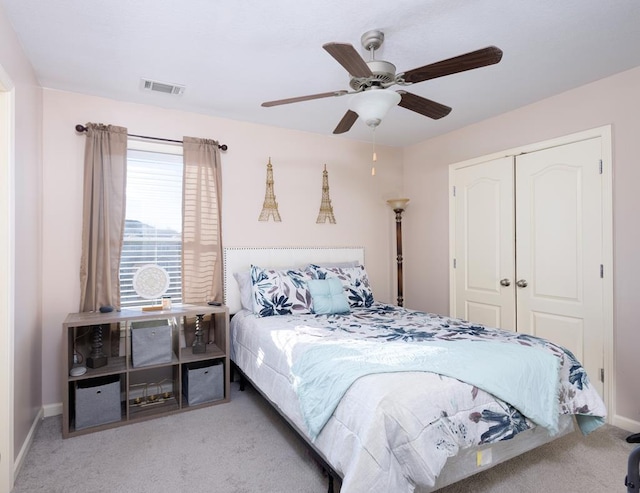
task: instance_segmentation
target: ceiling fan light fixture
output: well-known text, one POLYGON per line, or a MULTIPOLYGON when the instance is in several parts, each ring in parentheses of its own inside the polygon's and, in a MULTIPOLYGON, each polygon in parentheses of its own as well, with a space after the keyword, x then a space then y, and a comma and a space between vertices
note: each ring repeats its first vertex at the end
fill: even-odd
POLYGON ((359 118, 363 120, 368 126, 374 128, 378 126, 391 107, 396 106, 401 100, 401 95, 391 89, 384 89, 372 88, 365 91, 360 92, 352 96, 350 101, 349 108, 358 114, 359 118))

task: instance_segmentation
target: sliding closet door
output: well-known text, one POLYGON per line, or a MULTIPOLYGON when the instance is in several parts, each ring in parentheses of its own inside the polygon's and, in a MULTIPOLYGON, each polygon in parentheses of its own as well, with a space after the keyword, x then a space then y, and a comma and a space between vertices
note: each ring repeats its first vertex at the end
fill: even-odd
POLYGON ((603 365, 603 281, 601 277, 601 266, 603 262, 602 219, 602 175, 600 170, 601 148, 600 139, 591 139, 518 156, 516 160, 516 265, 517 331, 549 339, 568 348, 583 364, 592 381, 602 394, 602 384, 599 380, 599 372, 603 365))
POLYGON ((456 170, 454 181, 455 198, 454 255, 455 268, 453 272, 454 293, 452 316, 494 327, 515 330, 514 251, 514 228, 513 157, 506 157, 456 170))

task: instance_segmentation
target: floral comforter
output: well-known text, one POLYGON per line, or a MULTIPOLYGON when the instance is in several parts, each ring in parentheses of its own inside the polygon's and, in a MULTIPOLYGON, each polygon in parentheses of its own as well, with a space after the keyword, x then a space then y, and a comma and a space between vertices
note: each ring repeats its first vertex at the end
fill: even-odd
MULTIPOLYGON (((505 400, 498 399, 477 387, 443 375, 414 371, 401 374, 377 374, 360 378, 352 384, 315 442, 318 447, 343 476, 342 492, 388 491, 411 492, 417 486, 432 487, 448 457, 455 455, 460 449, 509 439, 537 425, 505 400)), ((264 377, 263 389, 257 369, 250 368, 258 357, 262 371, 283 375, 290 384, 294 379, 292 368, 308 349, 319 342, 388 341, 411 343, 430 341, 489 341, 540 348, 559 359, 557 395, 559 414, 575 415, 583 432, 588 433, 603 423, 606 409, 581 365, 568 350, 540 338, 487 327, 437 315, 414 311, 375 302, 370 308, 353 308, 350 314, 278 316, 259 318, 248 312, 236 315, 232 321, 233 360, 268 394, 277 394, 277 376, 264 377), (282 354, 271 360, 267 348, 274 344, 282 354), (254 326, 245 331, 239 329, 243 320, 261 327, 259 333, 254 326)), ((286 410, 295 392, 272 399, 286 410)))

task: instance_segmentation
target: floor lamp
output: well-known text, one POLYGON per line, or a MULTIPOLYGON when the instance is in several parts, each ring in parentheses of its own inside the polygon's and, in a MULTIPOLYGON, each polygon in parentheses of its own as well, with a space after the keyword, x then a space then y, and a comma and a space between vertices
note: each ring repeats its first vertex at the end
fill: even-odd
POLYGON ((403 267, 402 244, 402 214, 405 209, 409 199, 403 198, 395 199, 387 200, 387 202, 391 208, 395 212, 396 224, 396 230, 397 274, 397 305, 403 307, 403 267))

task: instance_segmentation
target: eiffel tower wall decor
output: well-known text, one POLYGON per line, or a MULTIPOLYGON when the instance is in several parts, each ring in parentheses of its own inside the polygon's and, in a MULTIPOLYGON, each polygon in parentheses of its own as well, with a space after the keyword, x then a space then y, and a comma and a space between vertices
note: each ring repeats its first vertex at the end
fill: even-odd
POLYGON ((328 173, 325 163, 323 172, 322 195, 320 208, 316 223, 326 223, 327 219, 332 225, 336 223, 329 193, 328 173))
POLYGON ((281 218, 279 213, 274 190, 273 167, 271 163, 270 156, 267 166, 266 188, 265 197, 262 210, 259 217, 259 221, 268 221, 270 217, 276 222, 281 222, 281 218))

